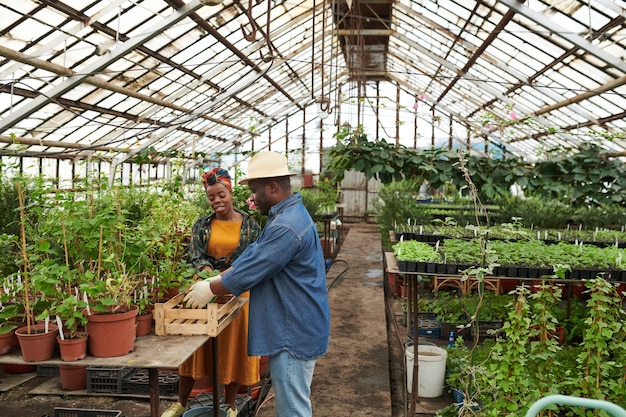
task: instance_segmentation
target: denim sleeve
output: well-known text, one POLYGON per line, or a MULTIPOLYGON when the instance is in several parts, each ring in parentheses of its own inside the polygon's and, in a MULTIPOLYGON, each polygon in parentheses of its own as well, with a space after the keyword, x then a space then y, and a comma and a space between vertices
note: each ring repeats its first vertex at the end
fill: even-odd
POLYGON ((238 295, 250 289, 259 283, 272 277, 284 268, 297 252, 300 246, 300 239, 294 231, 287 227, 276 225, 267 225, 256 242, 249 246, 233 264, 234 270, 224 276, 223 285, 233 294, 238 295))

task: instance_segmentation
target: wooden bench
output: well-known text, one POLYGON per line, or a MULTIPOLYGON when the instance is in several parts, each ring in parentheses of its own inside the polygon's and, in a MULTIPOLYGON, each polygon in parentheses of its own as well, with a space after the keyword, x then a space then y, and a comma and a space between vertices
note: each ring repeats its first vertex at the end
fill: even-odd
POLYGON ((440 288, 446 286, 456 287, 460 290, 463 295, 466 291, 465 281, 463 281, 461 276, 450 276, 433 275, 433 292, 437 293, 440 288))
POLYGON ((397 262, 397 260, 393 252, 386 252, 384 253, 385 259, 385 264, 387 272, 395 273, 399 273, 397 262))
POLYGON ((395 295, 400 297, 404 297, 404 285, 403 278, 400 276, 397 263, 397 260, 393 252, 384 252, 385 262, 385 276, 387 277, 387 281, 389 285, 390 292, 395 295))
MULTIPOLYGON (((490 278, 484 277, 483 280, 485 290, 492 290, 496 295, 500 294, 500 278, 490 278)), ((479 281, 477 278, 471 277, 466 281, 466 292, 471 293, 473 289, 478 289, 479 281)))

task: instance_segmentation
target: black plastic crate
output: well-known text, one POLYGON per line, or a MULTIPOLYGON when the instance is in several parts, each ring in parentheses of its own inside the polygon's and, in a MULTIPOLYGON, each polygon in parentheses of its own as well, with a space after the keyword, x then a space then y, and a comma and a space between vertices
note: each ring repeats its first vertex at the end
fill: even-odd
MULTIPOLYGON (((123 378, 123 385, 122 389, 124 394, 149 395, 149 376, 148 369, 142 368, 134 369, 123 378)), ((158 382, 160 395, 165 396, 178 395, 179 376, 177 372, 172 370, 158 370, 158 382)))
MULTIPOLYGON (((502 329, 503 325, 503 321, 499 320, 494 321, 480 321, 478 324, 479 335, 479 339, 483 340, 486 339, 493 339, 504 336, 502 329)), ((472 327, 472 337, 476 336, 476 323, 472 327)))
POLYGON ((58 377, 59 375, 59 369, 57 365, 37 365, 37 373, 36 371, 37 376, 48 377, 58 377))
POLYGON ((114 393, 122 393, 123 381, 124 376, 131 372, 131 369, 120 367, 99 367, 91 366, 87 368, 87 392, 114 393))
POLYGON ((108 410, 86 409, 60 408, 54 408, 54 417, 122 417, 122 412, 118 410, 108 410))

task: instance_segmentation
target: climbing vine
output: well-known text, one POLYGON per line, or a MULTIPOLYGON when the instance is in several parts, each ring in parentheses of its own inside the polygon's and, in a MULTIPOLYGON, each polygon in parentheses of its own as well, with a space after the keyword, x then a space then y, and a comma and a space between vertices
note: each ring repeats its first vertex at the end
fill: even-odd
POLYGON ((342 181, 345 172, 351 170, 362 172, 367 179, 376 178, 385 184, 406 179, 419 182, 426 181, 436 190, 452 183, 460 190, 468 187, 467 179, 459 168, 461 158, 482 200, 491 201, 510 195, 511 186, 517 184, 525 191, 526 195, 547 198, 556 198, 574 207, 579 207, 611 204, 626 205, 626 165, 618 158, 610 157, 597 142, 584 143, 576 147, 546 154, 544 159, 531 163, 513 156, 495 158, 488 156, 481 156, 462 151, 441 148, 413 149, 383 140, 371 141, 360 127, 354 130, 343 128, 335 134, 336 145, 328 151, 327 175, 331 175, 338 181, 342 181))

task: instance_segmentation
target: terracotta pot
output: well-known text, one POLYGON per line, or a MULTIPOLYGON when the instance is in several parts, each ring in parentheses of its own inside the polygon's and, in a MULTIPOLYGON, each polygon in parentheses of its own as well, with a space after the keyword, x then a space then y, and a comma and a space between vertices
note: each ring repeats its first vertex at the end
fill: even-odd
POLYGON ((16 332, 20 347, 23 360, 29 362, 44 361, 49 359, 53 356, 56 346, 56 338, 58 334, 58 326, 50 324, 48 333, 44 333, 45 325, 41 324, 30 325, 31 334, 27 333, 28 329, 26 326, 18 328, 16 332))
POLYGON ((521 282, 522 281, 515 279, 504 278, 499 280, 500 288, 502 292, 502 293, 506 294, 511 291, 516 289, 519 284, 520 286, 521 282))
POLYGON ((59 345, 60 355, 62 360, 67 362, 76 361, 83 359, 86 355, 87 349, 87 344, 88 338, 87 334, 82 334, 81 336, 74 338, 61 340, 60 337, 57 337, 57 341, 59 345))
POLYGON ((569 284, 571 287, 571 295, 579 299, 584 300, 585 298, 585 291, 587 290, 585 284, 582 282, 574 284, 569 284))
POLYGON ((144 336, 150 334, 152 330, 153 316, 153 312, 146 313, 148 314, 137 315, 136 320, 137 321, 136 336, 144 336))
POLYGON ((19 347, 19 342, 14 330, 11 334, 12 334, 11 342, 12 346, 20 348, 19 347))
POLYGON ((94 314, 88 315, 87 333, 89 337, 88 348, 89 353, 95 357, 110 357, 123 356, 134 350, 134 343, 136 336, 136 318, 138 311, 137 306, 131 306, 129 310, 121 313, 113 314, 94 314))
POLYGON ((87 367, 83 366, 79 366, 59 365, 59 372, 61 388, 65 390, 73 391, 78 390, 85 389, 87 385, 87 367))
POLYGON ((15 337, 15 330, 13 330, 9 332, 4 334, 0 334, 0 355, 2 355, 6 354, 10 352, 13 346, 13 341, 15 337))
POLYGON ((161 300, 165 301, 170 299, 174 297, 179 294, 180 286, 175 286, 177 287, 170 288, 165 292, 161 298, 161 300))

